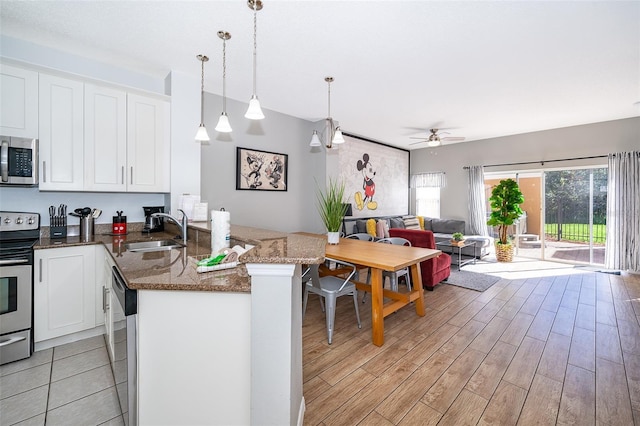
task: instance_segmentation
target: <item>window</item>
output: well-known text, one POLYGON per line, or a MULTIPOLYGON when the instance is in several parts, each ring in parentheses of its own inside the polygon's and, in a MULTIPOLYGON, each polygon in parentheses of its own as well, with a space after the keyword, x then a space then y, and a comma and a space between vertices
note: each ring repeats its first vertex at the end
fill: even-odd
POLYGON ((436 218, 440 218, 440 189, 446 185, 446 177, 444 172, 431 172, 429 173, 416 174, 412 176, 411 182, 411 186, 416 189, 416 215, 436 218))
POLYGON ((440 218, 440 187, 424 187, 422 188, 416 188, 416 215, 436 218, 440 218))

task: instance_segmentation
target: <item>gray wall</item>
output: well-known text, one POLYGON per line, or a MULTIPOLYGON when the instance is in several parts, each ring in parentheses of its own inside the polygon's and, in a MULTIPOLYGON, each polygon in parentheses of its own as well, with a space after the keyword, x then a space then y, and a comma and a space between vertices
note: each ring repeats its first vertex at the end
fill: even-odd
POLYGON ((301 231, 324 232, 315 204, 315 179, 322 185, 325 180, 325 150, 311 150, 309 144, 314 127, 314 123, 266 109, 264 100, 261 100, 266 119, 254 122, 243 117, 248 104, 227 98, 227 113, 234 132, 227 134, 218 133, 214 129, 222 109, 221 96, 205 93, 205 122, 211 141, 201 146, 201 200, 209 202, 209 210, 224 207, 231 215, 231 223, 289 232, 301 231), (288 188, 287 192, 243 190, 236 190, 236 147, 288 154, 288 188))
MULTIPOLYGON (((446 171, 447 185, 441 192, 441 217, 468 220, 468 182, 466 172, 462 167, 472 165, 491 165, 498 164, 597 156, 605 156, 609 153, 640 150, 640 117, 550 130, 443 146, 436 148, 428 148, 412 151, 411 156, 411 174, 438 171, 446 171)), ((486 167, 484 172, 526 170, 552 170, 561 167, 570 167, 607 164, 606 157, 588 160, 545 163, 543 167, 540 163, 530 165, 495 167, 486 167)), ((413 193, 411 207, 416 208, 413 193)))

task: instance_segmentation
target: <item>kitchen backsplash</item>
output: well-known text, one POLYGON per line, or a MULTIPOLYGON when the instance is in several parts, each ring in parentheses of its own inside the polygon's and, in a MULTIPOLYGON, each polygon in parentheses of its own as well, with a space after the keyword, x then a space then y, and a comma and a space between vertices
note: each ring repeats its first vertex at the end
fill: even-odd
MULTIPOLYGON (((112 217, 119 211, 123 211, 127 217, 128 222, 144 222, 145 217, 142 206, 157 205, 166 205, 170 203, 169 194, 159 193, 102 193, 80 192, 51 192, 39 191, 37 187, 1 187, 0 192, 0 198, 3 211, 22 211, 39 213, 41 217, 41 226, 49 226, 49 205, 57 206, 62 203, 67 205, 69 213, 77 208, 88 207, 102 209, 102 215, 96 220, 96 224, 106 224, 111 227, 112 217)), ((73 226, 79 227, 79 218, 69 216, 67 222, 69 229, 73 226)))

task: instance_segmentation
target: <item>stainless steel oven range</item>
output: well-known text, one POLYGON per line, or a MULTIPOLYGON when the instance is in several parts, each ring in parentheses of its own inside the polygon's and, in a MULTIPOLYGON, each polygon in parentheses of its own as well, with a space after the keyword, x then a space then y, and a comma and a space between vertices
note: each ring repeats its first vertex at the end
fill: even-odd
POLYGON ((0 211, 0 364, 2 364, 30 357, 33 351, 33 329, 32 324, 33 312, 33 247, 39 238, 40 230, 40 217, 38 213, 0 211))

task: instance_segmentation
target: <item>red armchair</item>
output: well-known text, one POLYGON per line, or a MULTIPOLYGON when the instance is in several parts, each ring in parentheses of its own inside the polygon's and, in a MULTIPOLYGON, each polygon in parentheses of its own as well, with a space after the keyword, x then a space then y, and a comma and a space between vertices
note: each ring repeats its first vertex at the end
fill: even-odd
MULTIPOLYGON (((436 285, 450 276, 451 266, 451 258, 449 254, 443 253, 437 257, 424 261, 420 263, 423 287, 428 290, 432 291, 436 285)), ((436 249, 434 236, 432 231, 404 229, 398 228, 393 228, 389 230, 390 237, 401 237, 410 241, 412 246, 432 249, 436 249)))

